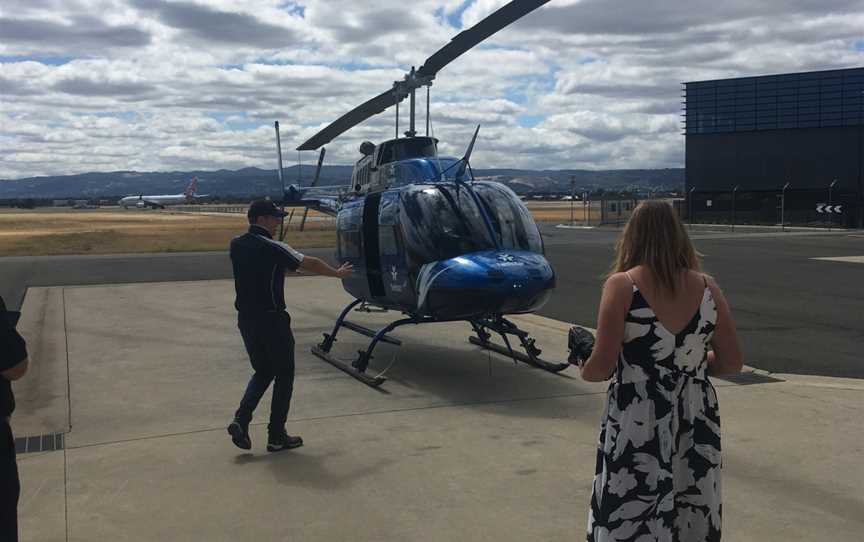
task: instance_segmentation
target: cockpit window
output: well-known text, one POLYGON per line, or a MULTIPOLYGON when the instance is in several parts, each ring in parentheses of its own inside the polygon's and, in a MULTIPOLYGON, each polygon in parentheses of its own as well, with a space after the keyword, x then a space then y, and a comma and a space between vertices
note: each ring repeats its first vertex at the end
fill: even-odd
POLYGON ((463 254, 496 248, 490 236, 479 209, 467 188, 454 185, 440 185, 413 186, 402 193, 404 213, 401 221, 409 254, 419 264, 452 258, 463 254))
POLYGON ((464 180, 469 178, 465 171, 457 180, 456 175, 459 171, 458 162, 454 157, 436 158, 406 160, 397 164, 394 169, 395 185, 414 184, 424 184, 430 182, 464 180))
POLYGON ((494 183, 478 182, 472 185, 475 191, 485 206, 495 233, 503 249, 520 249, 542 254, 544 250, 541 236, 535 222, 528 209, 510 189, 502 185, 494 183))
POLYGON ((378 163, 382 164, 414 158, 423 158, 434 157, 436 154, 436 143, 435 139, 427 137, 416 137, 414 138, 400 139, 383 143, 379 152, 378 163))
POLYGON ((403 160, 412 158, 433 157, 436 155, 435 140, 431 138, 423 137, 400 140, 395 146, 395 160, 403 160))

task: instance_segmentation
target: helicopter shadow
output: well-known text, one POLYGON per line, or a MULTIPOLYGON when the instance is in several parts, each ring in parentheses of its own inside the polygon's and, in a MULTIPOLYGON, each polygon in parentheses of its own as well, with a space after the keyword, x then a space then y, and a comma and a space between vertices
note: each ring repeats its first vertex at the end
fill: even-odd
MULTIPOLYGON (((561 402, 553 399, 597 394, 600 390, 583 382, 566 372, 554 374, 479 348, 468 343, 470 328, 460 335, 455 329, 440 341, 408 331, 398 334, 403 346, 379 345, 367 372, 374 375, 384 371, 387 380, 379 389, 395 399, 432 399, 435 404, 448 404, 507 413, 516 416, 546 418, 573 418, 572 409, 562 409, 561 402)), ((363 343, 348 340, 339 346, 340 353, 355 352, 363 343)), ((369 389, 358 382, 358 386, 369 389)), ((591 420, 596 416, 592 411, 591 420)))

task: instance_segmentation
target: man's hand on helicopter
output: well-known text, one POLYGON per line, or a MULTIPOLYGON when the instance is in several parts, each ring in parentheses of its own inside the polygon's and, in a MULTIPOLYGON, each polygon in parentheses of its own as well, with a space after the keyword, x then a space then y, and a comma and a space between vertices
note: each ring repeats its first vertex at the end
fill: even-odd
POLYGON ((340 278, 344 278, 352 274, 353 270, 353 266, 349 263, 343 263, 338 269, 331 266, 321 259, 311 256, 304 256, 303 260, 300 265, 300 269, 310 272, 315 274, 340 278))
POLYGON ((336 277, 340 278, 345 278, 349 276, 353 273, 353 265, 345 261, 336 271, 336 277))

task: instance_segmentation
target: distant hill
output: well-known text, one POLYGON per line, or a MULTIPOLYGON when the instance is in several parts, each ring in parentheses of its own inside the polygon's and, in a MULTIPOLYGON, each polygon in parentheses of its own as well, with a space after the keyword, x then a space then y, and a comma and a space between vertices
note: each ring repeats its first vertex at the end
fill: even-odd
MULTIPOLYGON (((180 194, 193 176, 199 177, 199 193, 223 197, 278 196, 280 191, 275 169, 244 168, 239 170, 150 172, 121 171, 88 173, 73 175, 37 177, 13 180, 0 180, 0 199, 36 198, 40 199, 61 198, 109 198, 141 194, 180 194)), ((656 190, 683 190, 684 169, 634 170, 543 170, 491 169, 475 171, 477 177, 494 179, 509 185, 516 193, 570 192, 572 178, 578 191, 599 189, 639 191, 656 190)), ((350 177, 352 166, 329 165, 322 167, 319 186, 346 186, 350 177)), ((314 176, 315 165, 302 165, 298 171, 304 185, 308 185, 314 176)), ((285 184, 297 183, 298 165, 284 169, 285 184)))

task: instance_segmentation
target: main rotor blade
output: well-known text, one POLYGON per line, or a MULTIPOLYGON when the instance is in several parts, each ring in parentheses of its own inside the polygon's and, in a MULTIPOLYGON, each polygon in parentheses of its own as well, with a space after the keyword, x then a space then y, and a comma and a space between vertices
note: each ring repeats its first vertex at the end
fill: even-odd
POLYGON ((297 148, 297 150, 314 150, 321 146, 326 144, 349 129, 362 122, 374 115, 382 112, 397 102, 394 92, 390 89, 371 99, 347 113, 329 125, 297 148))
POLYGON ((463 31, 456 36, 446 45, 429 57, 417 72, 418 76, 433 76, 445 66, 484 40, 525 15, 547 3, 550 0, 513 0, 469 29, 463 31))
MULTIPOLYGON (((550 0, 513 0, 469 29, 458 34, 446 45, 430 56, 416 73, 418 78, 435 76, 439 70, 487 38, 525 15, 547 3, 550 0)), ((297 148, 297 150, 313 150, 328 143, 349 129, 402 100, 408 93, 396 93, 393 88, 388 90, 350 111, 320 131, 297 148)))

